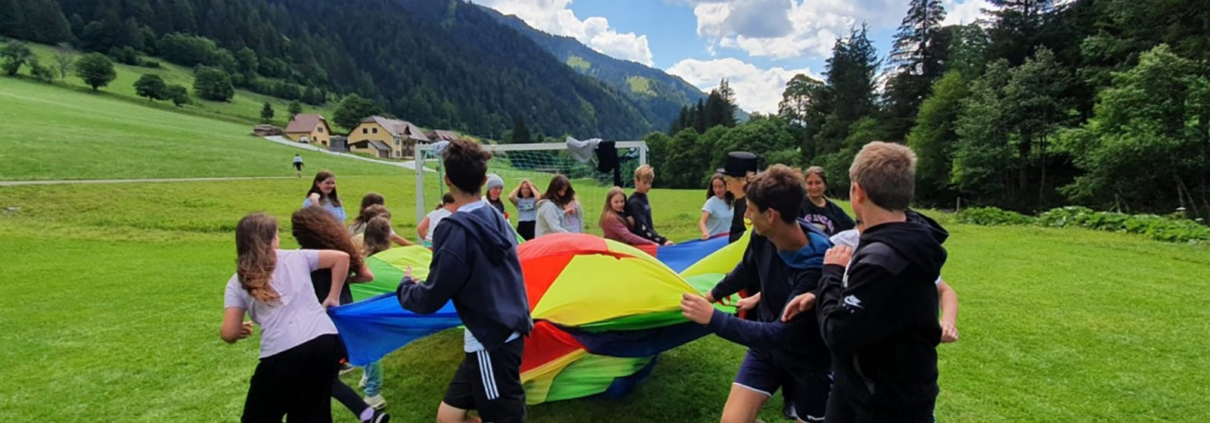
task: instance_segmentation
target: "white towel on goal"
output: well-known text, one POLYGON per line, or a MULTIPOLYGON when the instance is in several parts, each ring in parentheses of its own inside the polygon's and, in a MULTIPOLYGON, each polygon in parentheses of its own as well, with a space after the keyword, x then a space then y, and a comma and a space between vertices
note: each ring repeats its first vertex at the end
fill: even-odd
POLYGON ((565 138, 569 153, 578 161, 582 163, 587 163, 593 158, 596 147, 603 140, 596 138, 582 141, 569 137, 565 138))

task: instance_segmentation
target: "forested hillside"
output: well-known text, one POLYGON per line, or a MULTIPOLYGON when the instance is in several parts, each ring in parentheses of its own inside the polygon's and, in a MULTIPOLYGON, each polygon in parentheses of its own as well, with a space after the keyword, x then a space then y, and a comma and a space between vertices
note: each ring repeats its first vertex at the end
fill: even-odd
POLYGON ((203 65, 223 69, 237 87, 317 104, 355 93, 375 101, 391 114, 427 127, 449 128, 484 136, 499 136, 519 118, 537 132, 618 138, 635 137, 658 127, 614 89, 575 72, 516 31, 500 24, 480 9, 457 0, 433 0, 422 3, 442 19, 420 19, 395 0, 0 0, 0 35, 44 44, 71 43, 84 50, 104 53, 119 61, 136 61, 142 53, 187 66, 203 65))

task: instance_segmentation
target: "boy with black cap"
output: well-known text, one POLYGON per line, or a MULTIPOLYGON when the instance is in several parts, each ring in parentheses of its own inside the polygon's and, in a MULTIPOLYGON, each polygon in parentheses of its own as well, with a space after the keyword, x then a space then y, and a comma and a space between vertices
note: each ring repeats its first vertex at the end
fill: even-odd
POLYGON ((435 229, 429 280, 416 282, 406 275, 397 290, 397 298, 403 308, 422 314, 434 313, 451 299, 465 326, 465 356, 439 408, 437 420, 442 423, 476 421, 467 417, 467 410, 477 410, 483 422, 523 422, 526 416, 525 393, 520 380, 520 366, 524 344, 523 336, 528 335, 533 327, 526 290, 516 249, 517 244, 508 220, 479 195, 486 180, 487 161, 492 157, 473 141, 453 140, 443 151, 446 184, 450 189, 457 212, 445 218, 435 229))
POLYGON ((796 297, 787 307, 786 316, 792 318, 795 311, 807 308, 814 302, 822 336, 831 351, 836 382, 828 403, 826 421, 830 423, 867 422, 932 423, 936 397, 939 392, 936 349, 942 334, 938 319, 938 297, 935 282, 948 255, 941 245, 949 235, 939 226, 910 222, 906 212, 914 194, 916 156, 907 146, 874 141, 863 148, 850 168, 850 196, 855 217, 865 225, 856 250, 841 245, 830 249, 825 258, 823 275, 817 291, 796 297))

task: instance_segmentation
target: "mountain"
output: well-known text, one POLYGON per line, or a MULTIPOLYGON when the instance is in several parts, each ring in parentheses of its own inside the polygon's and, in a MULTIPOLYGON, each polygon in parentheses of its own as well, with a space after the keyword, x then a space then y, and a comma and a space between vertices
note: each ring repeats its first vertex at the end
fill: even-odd
POLYGON ((552 35, 534 28, 515 16, 502 14, 494 9, 479 6, 498 21, 516 30, 540 46, 561 61, 582 74, 590 76, 618 90, 634 103, 639 110, 662 130, 667 129, 676 118, 682 106, 691 105, 706 98, 706 94, 696 87, 680 78, 635 62, 614 58, 598 52, 570 37, 552 35))
POLYGON ((429 0, 413 2, 394 0, 0 0, 0 10, 16 11, 0 15, 0 35, 44 43, 70 42, 81 49, 126 57, 142 55, 158 56, 185 66, 206 65, 226 69, 237 86, 255 88, 273 81, 322 90, 321 99, 356 93, 380 103, 388 113, 426 127, 453 129, 496 139, 519 118, 534 132, 545 134, 571 134, 578 137, 637 138, 666 126, 635 105, 628 94, 569 68, 531 40, 481 10, 459 0, 429 0), (58 28, 33 32, 31 28, 58 28))

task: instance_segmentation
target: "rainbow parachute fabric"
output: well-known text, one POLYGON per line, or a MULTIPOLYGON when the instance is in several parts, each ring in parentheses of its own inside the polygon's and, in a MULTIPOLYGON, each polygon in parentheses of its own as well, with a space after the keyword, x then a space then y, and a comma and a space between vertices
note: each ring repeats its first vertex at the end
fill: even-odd
MULTIPOLYGON (((720 280, 741 258, 748 239, 728 245, 725 238, 690 242, 669 247, 641 249, 590 235, 576 234, 553 234, 519 245, 518 250, 535 328, 527 339, 521 365, 521 377, 530 404, 599 395, 616 396, 627 392, 643 380, 654 367, 658 354, 706 335, 704 328, 685 319, 680 313, 679 302, 684 293, 703 293, 720 280)), ((401 309, 393 293, 408 266, 418 279, 426 276, 431 253, 419 246, 392 249, 369 258, 368 264, 376 277, 372 283, 352 285, 356 303, 329 310, 347 346, 352 364, 365 365, 412 341, 461 324, 451 302, 432 315, 418 315, 401 309)))

